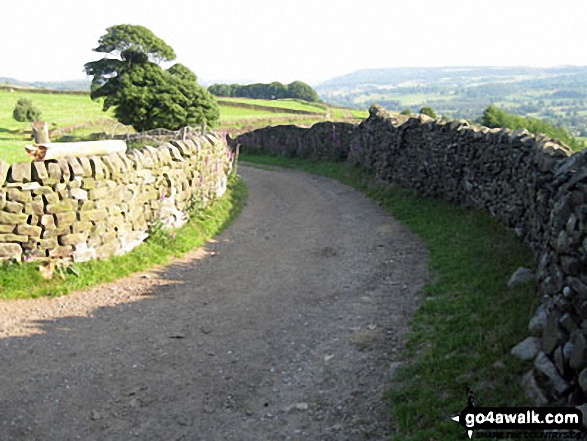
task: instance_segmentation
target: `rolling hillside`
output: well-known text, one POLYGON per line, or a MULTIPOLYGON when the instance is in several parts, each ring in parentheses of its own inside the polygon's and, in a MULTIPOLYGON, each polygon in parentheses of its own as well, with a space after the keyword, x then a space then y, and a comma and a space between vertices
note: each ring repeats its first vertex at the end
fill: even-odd
MULTIPOLYGON (((43 118, 49 125, 53 140, 77 140, 88 139, 94 133, 102 132, 108 135, 133 133, 132 127, 124 126, 115 120, 111 111, 103 112, 100 102, 92 101, 87 94, 74 94, 52 93, 46 90, 32 90, 11 86, 0 88, 0 160, 13 162, 29 160, 24 150, 24 145, 31 142, 25 140, 23 132, 29 130, 30 124, 15 121, 11 115, 18 98, 29 98, 43 112, 43 118)), ((219 100, 221 117, 218 126, 212 129, 221 132, 226 132, 232 135, 268 125, 287 124, 309 125, 326 120, 346 120, 355 122, 367 117, 367 112, 340 108, 297 100, 260 100, 224 98, 219 100)))
POLYGON ((354 72, 322 83, 315 87, 322 99, 331 104, 367 109, 372 103, 377 103, 393 111, 398 111, 408 108, 415 112, 425 105, 433 107, 437 114, 452 118, 477 119, 488 105, 493 104, 509 112, 528 117, 543 119, 555 124, 564 126, 575 136, 587 136, 587 66, 563 66, 550 68, 508 67, 448 67, 370 69, 354 72))

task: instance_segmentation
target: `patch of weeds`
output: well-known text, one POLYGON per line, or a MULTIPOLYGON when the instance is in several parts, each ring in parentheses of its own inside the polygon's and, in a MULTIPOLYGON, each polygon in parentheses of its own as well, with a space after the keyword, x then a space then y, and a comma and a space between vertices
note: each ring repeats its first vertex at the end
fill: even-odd
POLYGON ((266 164, 292 167, 336 179, 365 193, 418 235, 424 243, 430 254, 430 276, 421 305, 411 321, 411 331, 403 357, 403 362, 383 399, 389 404, 395 439, 417 441, 462 439, 464 435, 462 427, 450 420, 450 416, 460 412, 466 405, 466 387, 472 388, 478 406, 515 406, 530 405, 521 387, 521 375, 530 368, 509 355, 511 348, 527 336, 527 325, 538 304, 533 283, 518 286, 511 290, 506 287, 507 280, 519 266, 535 268, 534 259, 528 247, 511 232, 502 227, 486 213, 459 207, 444 201, 421 198, 415 192, 390 185, 377 183, 370 174, 352 164, 309 161, 276 157, 241 155, 241 160, 250 164, 266 164))
POLYGON ((175 237, 174 232, 166 228, 160 218, 158 218, 149 225, 148 232, 148 241, 161 247, 167 246, 174 241, 175 237))

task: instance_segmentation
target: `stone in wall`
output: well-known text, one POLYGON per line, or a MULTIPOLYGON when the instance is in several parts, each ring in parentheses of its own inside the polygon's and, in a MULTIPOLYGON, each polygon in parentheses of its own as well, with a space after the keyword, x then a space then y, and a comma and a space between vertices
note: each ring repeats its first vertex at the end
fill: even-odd
POLYGON ((221 196, 226 189, 227 177, 231 170, 233 157, 227 150, 226 141, 217 135, 211 133, 207 135, 162 145, 106 155, 12 164, 0 162, 0 259, 55 259, 81 261, 124 254, 143 242, 148 235, 149 226, 157 220, 171 228, 177 228, 188 220, 186 211, 199 201, 203 203, 221 196))
POLYGON ((340 161, 346 160, 351 149, 351 142, 355 129, 354 125, 347 123, 320 122, 314 125, 310 130, 291 125, 264 128, 240 135, 235 140, 229 139, 229 143, 233 148, 238 144, 245 146, 248 153, 263 153, 278 156, 311 158, 340 161))

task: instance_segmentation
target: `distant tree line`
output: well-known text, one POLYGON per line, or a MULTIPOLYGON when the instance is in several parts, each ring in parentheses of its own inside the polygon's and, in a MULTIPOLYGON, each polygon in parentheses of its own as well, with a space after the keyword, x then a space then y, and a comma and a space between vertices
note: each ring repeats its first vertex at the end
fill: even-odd
POLYGON ((220 97, 235 97, 261 99, 283 99, 288 98, 299 99, 311 102, 319 102, 320 98, 314 89, 306 83, 299 81, 295 81, 287 85, 278 82, 274 82, 267 84, 259 83, 246 85, 232 84, 215 84, 208 87, 208 91, 214 95, 220 97))
POLYGON ((491 128, 507 128, 515 130, 522 129, 526 129, 530 132, 536 134, 543 134, 549 137, 557 139, 568 145, 570 147, 575 150, 583 148, 583 143, 574 138, 562 127, 555 126, 545 121, 532 118, 527 118, 498 109, 495 105, 489 105, 477 122, 491 128))
MULTIPOLYGON (((474 121, 478 123, 490 128, 506 128, 514 130, 525 129, 536 135, 543 134, 551 138, 556 139, 566 144, 574 150, 579 150, 585 148, 585 143, 573 137, 565 128, 554 125, 546 121, 533 118, 525 117, 507 112, 498 108, 494 105, 489 105, 480 117, 474 121)), ((436 112, 429 106, 423 106, 418 113, 427 115, 433 118, 437 118, 436 112)), ((411 109, 407 108, 399 112, 402 115, 412 115, 411 109)), ((448 120, 446 116, 442 116, 443 119, 448 120)))

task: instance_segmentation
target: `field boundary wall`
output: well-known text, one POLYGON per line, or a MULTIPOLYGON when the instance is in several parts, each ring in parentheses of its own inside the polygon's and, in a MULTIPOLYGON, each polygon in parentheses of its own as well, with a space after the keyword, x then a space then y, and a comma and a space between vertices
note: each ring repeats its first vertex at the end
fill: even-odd
POLYGON ((233 156, 224 139, 213 133, 180 141, 172 141, 156 147, 146 146, 140 149, 132 149, 124 153, 33 162, 23 162, 10 165, 0 161, 0 260, 45 260, 56 259, 78 262, 124 254, 144 241, 154 226, 174 228, 183 225, 188 219, 188 211, 222 195, 226 191, 227 179, 232 167, 233 156))

